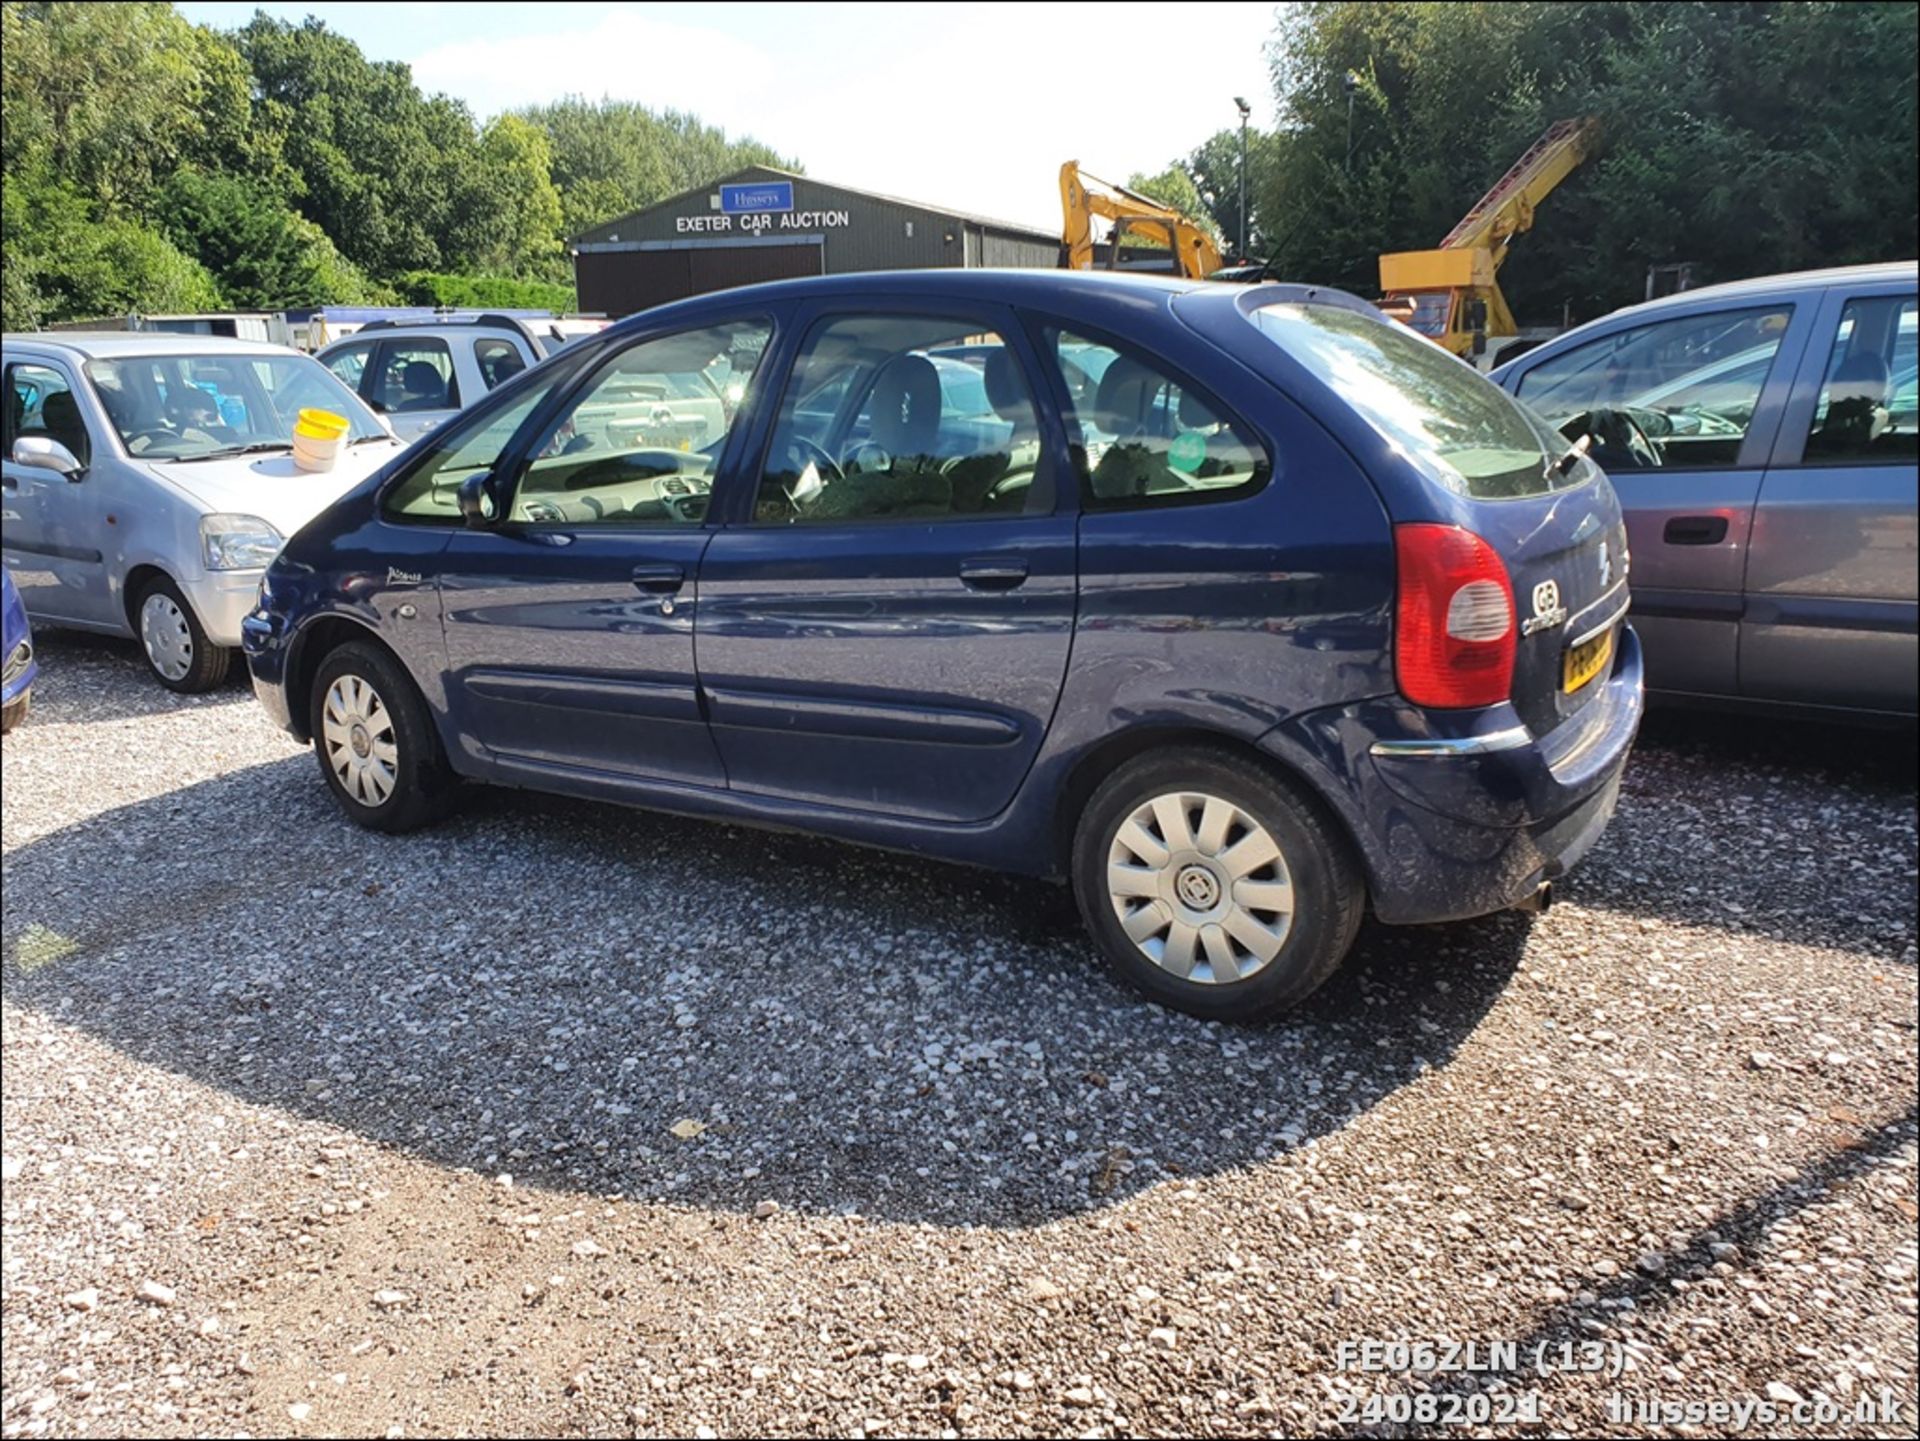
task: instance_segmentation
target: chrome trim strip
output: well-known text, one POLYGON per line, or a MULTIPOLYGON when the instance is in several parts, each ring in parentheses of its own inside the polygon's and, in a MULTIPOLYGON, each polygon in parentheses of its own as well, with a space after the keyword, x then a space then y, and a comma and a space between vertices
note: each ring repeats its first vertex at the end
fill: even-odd
POLYGON ((1582 634, 1565 642, 1565 649, 1572 649, 1596 637, 1616 624, 1627 612, 1630 607, 1631 597, 1623 596, 1618 606, 1602 621, 1585 630, 1582 634))
POLYGON ((1381 740, 1374 742, 1370 749, 1371 755, 1395 758, 1418 757, 1465 757, 1499 752, 1525 746, 1533 742, 1532 733, 1525 725, 1475 736, 1458 738, 1437 737, 1397 740, 1381 740))

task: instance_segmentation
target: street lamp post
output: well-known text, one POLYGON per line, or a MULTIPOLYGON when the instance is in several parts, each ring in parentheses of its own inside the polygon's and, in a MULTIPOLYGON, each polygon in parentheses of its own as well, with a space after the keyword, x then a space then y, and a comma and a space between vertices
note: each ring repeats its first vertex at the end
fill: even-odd
POLYGON ((1247 185, 1247 127, 1250 114, 1250 106, 1244 98, 1234 97, 1240 119, 1239 206, 1239 243, 1240 259, 1245 260, 1249 251, 1247 185))
POLYGON ((1347 122, 1345 170, 1350 175, 1353 155, 1353 134, 1354 100, 1359 84, 1359 78, 1355 72, 1350 70, 1345 74, 1343 83, 1347 99, 1347 122))

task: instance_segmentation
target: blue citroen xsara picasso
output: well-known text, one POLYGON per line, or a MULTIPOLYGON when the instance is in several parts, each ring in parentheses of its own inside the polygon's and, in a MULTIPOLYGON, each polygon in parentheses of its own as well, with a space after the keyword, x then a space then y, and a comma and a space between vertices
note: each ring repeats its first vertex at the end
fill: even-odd
POLYGON ((1297 1003, 1336 968, 1369 905, 1385 923, 1436 922, 1532 904, 1601 834, 1642 709, 1640 649, 1628 627, 1622 514, 1606 479, 1584 456, 1471 369, 1347 295, 1302 287, 1201 285, 1065 272, 942 271, 827 278, 734 290, 650 310, 531 369, 382 470, 290 540, 268 573, 244 639, 257 693, 282 724, 315 747, 326 782, 354 821, 391 832, 426 824, 465 778, 785 827, 1021 872, 1068 876, 1097 945, 1124 975, 1162 1002, 1205 1016, 1247 1019, 1297 1003))

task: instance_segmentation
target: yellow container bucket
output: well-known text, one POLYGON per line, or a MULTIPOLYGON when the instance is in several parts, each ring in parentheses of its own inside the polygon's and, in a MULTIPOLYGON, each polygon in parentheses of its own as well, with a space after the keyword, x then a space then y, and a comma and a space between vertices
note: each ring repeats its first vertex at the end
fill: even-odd
POLYGON ((293 458, 296 465, 306 471, 323 472, 331 469, 336 461, 339 450, 350 428, 350 421, 345 417, 319 408, 304 408, 299 411, 293 435, 293 458))

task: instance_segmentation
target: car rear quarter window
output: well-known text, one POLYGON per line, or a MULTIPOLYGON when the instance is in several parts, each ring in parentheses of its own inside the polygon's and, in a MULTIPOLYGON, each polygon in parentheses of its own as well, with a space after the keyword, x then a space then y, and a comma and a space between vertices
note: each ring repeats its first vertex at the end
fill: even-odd
POLYGON ((1398 324, 1335 305, 1285 303, 1261 307, 1253 317, 1261 331, 1325 383, 1363 419, 1447 489, 1477 499, 1521 498, 1584 484, 1594 472, 1585 465, 1555 466, 1567 443, 1542 425, 1502 390, 1431 341, 1398 324))
POLYGON ((1067 430, 1080 472, 1083 507, 1092 510, 1128 509, 1224 501, 1246 497, 1264 487, 1273 473, 1270 458, 1261 443, 1215 399, 1161 362, 1134 347, 1049 326, 1043 349, 1056 365, 1068 403, 1067 430))

